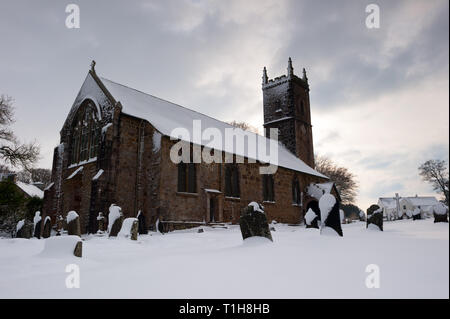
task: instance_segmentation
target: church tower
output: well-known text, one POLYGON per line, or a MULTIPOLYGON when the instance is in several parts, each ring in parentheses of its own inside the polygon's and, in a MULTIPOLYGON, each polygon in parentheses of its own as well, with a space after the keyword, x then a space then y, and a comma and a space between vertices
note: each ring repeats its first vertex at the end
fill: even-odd
POLYGON ((278 128, 278 140, 290 151, 310 166, 314 168, 314 155, 313 144, 308 79, 304 68, 302 78, 295 76, 291 58, 289 58, 287 71, 287 75, 283 75, 269 80, 265 66, 264 68, 262 81, 265 135, 269 137, 270 128, 278 128))

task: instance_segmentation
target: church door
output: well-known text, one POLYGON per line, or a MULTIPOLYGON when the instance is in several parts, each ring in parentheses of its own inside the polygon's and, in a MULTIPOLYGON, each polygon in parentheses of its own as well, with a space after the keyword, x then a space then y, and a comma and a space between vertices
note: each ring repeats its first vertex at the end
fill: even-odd
POLYGON ((212 196, 211 195, 210 202, 210 218, 209 222, 215 222, 216 205, 216 198, 212 196))

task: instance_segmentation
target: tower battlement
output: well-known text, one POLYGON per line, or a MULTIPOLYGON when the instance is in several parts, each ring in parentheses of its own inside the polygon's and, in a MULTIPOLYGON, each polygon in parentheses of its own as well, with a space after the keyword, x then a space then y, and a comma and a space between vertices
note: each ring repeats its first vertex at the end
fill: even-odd
POLYGON ((266 67, 263 70, 262 84, 264 113, 264 125, 266 137, 271 127, 278 129, 278 136, 281 143, 294 154, 310 166, 314 168, 314 157, 312 137, 312 131, 309 94, 310 90, 306 71, 303 67, 303 77, 299 77, 294 74, 291 57, 288 61, 287 73, 269 80, 266 67))

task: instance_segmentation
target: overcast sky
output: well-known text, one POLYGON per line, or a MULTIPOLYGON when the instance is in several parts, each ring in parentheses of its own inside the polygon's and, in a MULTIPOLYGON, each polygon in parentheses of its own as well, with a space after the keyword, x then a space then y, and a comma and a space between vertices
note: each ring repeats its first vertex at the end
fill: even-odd
POLYGON ((97 61, 97 73, 102 76, 226 121, 235 120, 248 122, 262 129, 263 119, 261 83, 262 69, 266 65, 270 78, 286 74, 288 56, 292 56, 295 73, 300 74, 303 67, 307 69, 309 79, 315 153, 328 156, 334 161, 349 168, 357 177, 360 187, 357 203, 364 210, 380 196, 409 195, 433 195, 432 188, 420 180, 417 168, 421 162, 432 158, 448 160, 449 146, 449 6, 448 1, 413 0, 407 1, 328 1, 232 0, 202 1, 198 0, 146 1, 0 1, 0 94, 7 94, 15 98, 16 116, 15 132, 24 141, 36 140, 41 146, 41 160, 37 166, 51 168, 53 149, 59 142, 59 132, 93 59, 97 61), (368 29, 365 24, 367 14, 364 9, 371 2, 380 6, 380 29, 368 29), (80 29, 66 29, 66 4, 80 5, 80 29))

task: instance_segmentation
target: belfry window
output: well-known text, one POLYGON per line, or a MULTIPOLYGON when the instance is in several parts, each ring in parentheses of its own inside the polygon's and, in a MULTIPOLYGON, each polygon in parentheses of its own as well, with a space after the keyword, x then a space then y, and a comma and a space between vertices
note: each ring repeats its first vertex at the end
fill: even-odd
POLYGON ((81 105, 74 119, 71 140, 70 155, 72 165, 80 162, 89 160, 97 157, 99 140, 100 134, 95 105, 89 101, 81 105))

